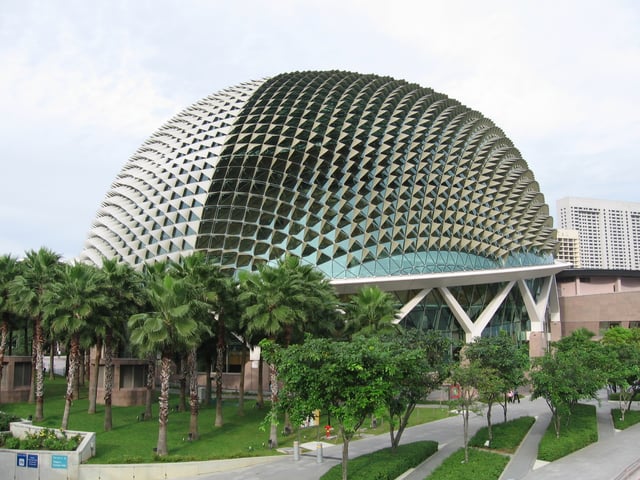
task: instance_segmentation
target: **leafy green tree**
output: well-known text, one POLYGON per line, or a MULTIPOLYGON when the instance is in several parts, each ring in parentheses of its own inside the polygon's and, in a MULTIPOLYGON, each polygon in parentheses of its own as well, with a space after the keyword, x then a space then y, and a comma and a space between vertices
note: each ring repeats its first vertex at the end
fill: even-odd
POLYGON ((620 327, 614 327, 607 330, 601 340, 607 357, 606 366, 608 383, 615 388, 618 395, 622 420, 624 421, 625 413, 630 410, 632 402, 640 387, 640 329, 628 329, 620 327))
POLYGON ((451 341, 445 337, 440 332, 432 331, 420 332, 416 330, 411 330, 399 335, 382 337, 384 347, 388 349, 388 367, 385 372, 384 377, 389 388, 384 397, 385 405, 389 418, 391 445, 392 451, 396 450, 400 442, 401 437, 418 402, 424 399, 434 390, 439 387, 448 376, 450 368, 450 355, 451 341))
POLYGON ((8 341, 9 332, 14 316, 14 309, 11 304, 9 292, 11 283, 19 275, 19 263, 16 258, 10 255, 2 255, 0 258, 0 386, 2 382, 4 359, 8 341))
POLYGON ((143 354, 160 352, 161 362, 160 377, 159 416, 159 428, 156 452, 160 457, 168 454, 167 441, 167 424, 169 412, 169 383, 172 359, 175 352, 183 351, 198 343, 202 327, 196 319, 198 315, 194 315, 194 293, 185 279, 176 278, 168 273, 163 275, 150 275, 145 290, 150 311, 132 315, 128 323, 131 343, 143 354))
POLYGON ((44 247, 37 251, 33 250, 27 251, 24 259, 21 263, 21 273, 11 283, 9 288, 11 300, 17 312, 30 318, 33 328, 33 347, 32 352, 35 369, 35 393, 35 410, 34 421, 40 421, 44 420, 44 380, 43 347, 45 340, 45 334, 42 325, 45 305, 45 294, 59 279, 61 270, 60 255, 44 247))
POLYGON ((465 357, 472 361, 477 361, 482 367, 494 372, 497 378, 487 378, 484 387, 484 399, 487 403, 487 420, 490 440, 492 440, 491 433, 492 405, 497 402, 502 404, 504 421, 507 421, 508 392, 518 388, 525 382, 525 373, 529 367, 529 359, 528 352, 517 344, 517 342, 504 331, 500 331, 499 335, 492 337, 481 337, 477 338, 463 349, 465 357))
POLYGON ((81 335, 87 333, 88 323, 94 316, 97 310, 109 302, 104 292, 104 286, 98 268, 80 263, 71 265, 65 265, 60 280, 52 285, 45 295, 45 318, 49 321, 53 333, 64 336, 68 339, 70 347, 69 352, 69 372, 67 378, 67 387, 65 397, 65 406, 60 429, 67 429, 71 405, 74 397, 74 388, 78 374, 80 359, 80 351, 81 335))
POLYGON ((573 408, 580 400, 589 399, 597 399, 597 393, 606 383, 606 373, 604 366, 606 359, 600 344, 591 340, 592 333, 578 329, 570 335, 553 344, 552 349, 543 356, 534 360, 531 376, 533 387, 532 398, 544 398, 552 413, 556 436, 560 437, 561 425, 561 419, 570 415, 573 408))
POLYGON ((478 388, 482 378, 487 372, 476 362, 463 361, 463 362, 453 367, 451 375, 451 381, 459 387, 460 395, 454 402, 462 412, 463 424, 463 438, 465 458, 465 464, 469 461, 468 445, 469 437, 469 420, 470 412, 477 408, 478 394, 478 388))
POLYGON ((346 319, 345 332, 347 336, 353 335, 355 333, 369 334, 387 331, 394 330, 394 324, 392 323, 395 318, 398 311, 397 304, 397 300, 390 294, 381 290, 376 286, 367 286, 360 289, 356 295, 352 296, 346 306, 346 319))
POLYGON ((339 342, 325 338, 308 338, 304 343, 292 345, 285 349, 272 342, 262 342, 266 359, 277 367, 283 385, 281 401, 274 405, 276 410, 289 411, 295 424, 299 425, 317 409, 323 409, 338 423, 340 435, 343 442, 342 455, 342 478, 347 479, 349 443, 368 416, 383 405, 388 387, 384 372, 388 368, 389 352, 377 338, 358 337, 351 342, 339 342))

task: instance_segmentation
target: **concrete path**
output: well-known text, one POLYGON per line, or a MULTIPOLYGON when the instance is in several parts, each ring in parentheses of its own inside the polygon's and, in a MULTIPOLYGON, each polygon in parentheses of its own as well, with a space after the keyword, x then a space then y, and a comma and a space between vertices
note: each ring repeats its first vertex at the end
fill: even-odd
MULTIPOLYGON (((518 403, 509 405, 508 419, 528 415, 536 417, 536 421, 529 433, 508 464, 500 480, 548 480, 572 478, 583 480, 640 480, 640 424, 620 432, 614 432, 610 414, 610 408, 617 408, 617 403, 603 402, 598 408, 599 441, 562 459, 546 464, 536 461, 538 443, 551 419, 550 412, 544 400, 531 401, 527 398, 518 403)), ((320 464, 316 450, 303 453, 299 461, 294 461, 292 455, 272 460, 262 465, 246 467, 241 459, 236 459, 237 465, 231 477, 229 471, 192 477, 192 480, 215 480, 232 478, 236 480, 280 480, 284 478, 295 478, 301 480, 317 480, 330 468, 340 463, 342 447, 338 445, 322 448, 323 458, 320 464)), ((462 418, 457 416, 409 428, 404 434, 402 444, 426 439, 438 441, 440 448, 437 453, 417 467, 402 476, 402 480, 423 480, 452 453, 462 446, 462 418)), ((350 459, 389 446, 389 436, 385 434, 352 441, 350 445, 350 459)), ((470 437, 486 423, 486 417, 473 415, 470 421, 470 437)), ((502 412, 499 406, 492 412, 497 424, 502 418, 502 412)))

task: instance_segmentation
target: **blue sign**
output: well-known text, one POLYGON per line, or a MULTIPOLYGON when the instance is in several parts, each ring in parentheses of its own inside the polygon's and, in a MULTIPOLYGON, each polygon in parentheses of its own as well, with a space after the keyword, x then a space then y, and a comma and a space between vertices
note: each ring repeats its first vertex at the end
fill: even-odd
POLYGON ((34 454, 28 454, 27 457, 27 466, 30 468, 38 468, 38 455, 34 454))
POLYGON ((67 469, 68 467, 68 456, 64 455, 52 455, 51 458, 51 468, 56 469, 67 469))
POLYGON ((20 467, 26 467, 27 461, 27 455, 25 454, 17 454, 17 466, 20 467))

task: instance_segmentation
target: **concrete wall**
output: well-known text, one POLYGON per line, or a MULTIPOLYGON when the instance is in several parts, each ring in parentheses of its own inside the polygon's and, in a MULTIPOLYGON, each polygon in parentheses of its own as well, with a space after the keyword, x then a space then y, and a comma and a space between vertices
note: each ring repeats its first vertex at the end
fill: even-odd
MULTIPOLYGON (((37 480, 41 479, 52 480, 79 480, 79 466, 95 454, 96 444, 95 433, 89 432, 67 431, 68 436, 82 435, 83 439, 76 451, 56 451, 38 450, 31 451, 0 449, 0 478, 19 480, 37 480)), ((32 433, 45 429, 41 427, 34 426, 28 422, 12 422, 10 426, 12 435, 22 439, 28 432, 32 433)))
MULTIPOLYGON (((141 366, 146 366, 148 362, 146 360, 127 358, 113 358, 114 368, 114 374, 112 396, 112 406, 121 406, 144 405, 146 397, 146 387, 144 384, 139 387, 121 387, 121 367, 130 365, 141 366)), ((104 363, 101 361, 98 379, 97 402, 104 405, 104 363)), ((92 348, 90 375, 95 375, 95 356, 92 348)))
POLYGON ((566 297, 559 297, 560 311, 562 322, 562 336, 570 335, 574 330, 585 327, 595 334, 600 335, 601 322, 617 322, 623 327, 629 327, 631 322, 640 322, 640 294, 636 292, 619 292, 615 293, 586 295, 566 297))
POLYGON ((229 472, 228 478, 234 478, 234 471, 240 468, 268 463, 281 459, 281 456, 270 456, 268 457, 256 457, 211 461, 174 463, 127 464, 111 465, 101 464, 80 465, 78 480, 150 480, 184 478, 194 478, 209 474, 229 472))
POLYGON ((15 367, 16 363, 29 363, 29 381, 30 379, 30 370, 32 360, 30 356, 5 356, 3 364, 2 380, 0 384, 0 403, 14 403, 25 402, 28 400, 30 389, 30 381, 25 385, 16 386, 14 383, 15 377, 15 367))

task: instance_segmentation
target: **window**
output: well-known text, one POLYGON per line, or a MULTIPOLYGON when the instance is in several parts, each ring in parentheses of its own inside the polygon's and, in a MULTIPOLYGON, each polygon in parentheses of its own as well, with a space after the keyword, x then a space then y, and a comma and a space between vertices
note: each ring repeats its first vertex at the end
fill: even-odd
POLYGON ((31 374, 32 366, 30 362, 16 362, 14 366, 14 387, 29 386, 31 383, 31 374))
POLYGON ((138 388, 146 386, 147 365, 120 365, 120 382, 119 384, 120 388, 138 388))

